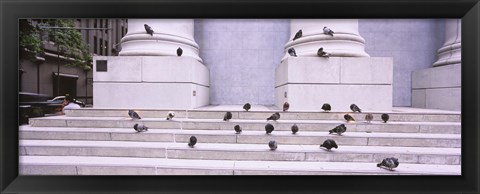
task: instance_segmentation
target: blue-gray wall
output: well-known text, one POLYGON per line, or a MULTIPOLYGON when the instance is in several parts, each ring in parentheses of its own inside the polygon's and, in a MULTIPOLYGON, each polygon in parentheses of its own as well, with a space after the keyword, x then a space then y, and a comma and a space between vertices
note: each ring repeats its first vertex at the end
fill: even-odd
MULTIPOLYGON (((210 104, 241 104, 248 102, 255 104, 274 105, 274 90, 275 70, 284 54, 283 48, 289 37, 289 19, 195 19, 195 40, 200 46, 200 57, 204 60, 204 64, 210 69, 210 104)), ((415 70, 429 68, 436 59, 436 52, 442 45, 444 41, 444 19, 359 19, 359 33, 366 41, 366 51, 372 57, 392 57, 394 62, 393 99, 393 106, 411 106, 411 72, 415 70)))

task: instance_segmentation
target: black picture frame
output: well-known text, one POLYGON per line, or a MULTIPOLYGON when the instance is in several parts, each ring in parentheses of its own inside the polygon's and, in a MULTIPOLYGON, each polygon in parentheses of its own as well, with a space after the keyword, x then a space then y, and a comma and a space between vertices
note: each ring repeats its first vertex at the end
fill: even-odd
POLYGON ((480 4, 477 0, 323 0, 282 1, 278 0, 178 0, 144 1, 126 0, 39 0, 35 1, 21 0, 2 0, 0 4, 1 38, 0 92, 1 96, 0 105, 1 109, 0 116, 0 193, 7 193, 132 193, 136 192, 141 193, 244 193, 248 192, 277 193, 333 193, 338 192, 347 193, 384 193, 388 192, 407 193, 420 192, 443 193, 451 192, 458 193, 479 193, 479 187, 479 112, 480 20, 480 4), (109 176, 18 176, 18 24, 19 18, 462 18, 462 172, 462 176, 277 176, 109 176))

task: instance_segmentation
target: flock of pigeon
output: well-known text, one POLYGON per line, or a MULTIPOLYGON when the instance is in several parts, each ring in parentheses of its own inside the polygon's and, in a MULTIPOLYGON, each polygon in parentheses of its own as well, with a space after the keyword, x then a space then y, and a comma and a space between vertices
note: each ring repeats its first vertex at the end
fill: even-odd
MULTIPOLYGON (((324 48, 322 47, 320 47, 317 52, 317 55, 320 57, 327 57, 327 58, 331 55, 322 49, 324 48)), ((334 35, 334 31, 333 31, 329 28, 326 26, 324 26, 323 31, 324 34, 329 35, 333 37, 334 35)), ((294 35, 293 41, 294 41, 302 37, 303 33, 301 29, 294 35)), ((297 57, 297 56, 296 52, 294 48, 289 48, 287 51, 290 56, 297 57)))
MULTIPOLYGON (((382 162, 378 163, 376 167, 384 167, 391 170, 399 165, 398 159, 393 157, 382 159, 382 162)), ((338 149, 337 143, 332 139, 326 139, 320 146, 320 148, 324 147, 327 151, 331 151, 332 148, 338 149)), ((333 133, 341 136, 342 134, 346 132, 347 128, 345 124, 341 124, 328 131, 330 135, 333 133)), ((139 132, 143 132, 148 131, 148 127, 142 124, 135 123, 133 127, 135 131, 139 132)), ((265 128, 266 134, 269 135, 274 131, 274 126, 270 123, 266 123, 265 128)), ((130 118, 135 119, 141 119, 137 112, 133 110, 128 110, 128 114, 130 118)), ((276 121, 280 118, 280 112, 276 112, 266 119, 268 122, 269 120, 276 121)), ((270 150, 275 151, 278 147, 276 140, 271 140, 268 144, 270 150)), ((197 138, 195 136, 191 136, 188 143, 189 147, 193 148, 197 142, 197 138)), ((355 104, 351 104, 350 108, 353 112, 357 112, 361 113, 361 109, 355 104)), ((228 111, 224 115, 223 121, 229 121, 232 117, 232 113, 228 111)), ((321 108, 326 112, 331 111, 331 104, 325 103, 321 108)), ((350 115, 345 113, 344 118, 347 122, 351 122, 356 120, 350 115)), ((373 119, 373 115, 370 113, 366 113, 365 119, 369 124, 373 119)), ((296 134, 299 130, 299 127, 295 124, 291 126, 292 134, 296 134)), ((236 134, 240 134, 242 131, 241 125, 235 125, 234 130, 236 134)), ((171 111, 167 115, 166 120, 171 120, 175 117, 175 113, 171 111)), ((389 119, 389 114, 382 114, 381 116, 382 120, 386 123, 389 119)), ((251 105, 247 102, 243 107, 244 111, 249 111, 251 109, 251 105)), ((283 109, 284 112, 288 110, 290 106, 288 102, 284 102, 283 109)))

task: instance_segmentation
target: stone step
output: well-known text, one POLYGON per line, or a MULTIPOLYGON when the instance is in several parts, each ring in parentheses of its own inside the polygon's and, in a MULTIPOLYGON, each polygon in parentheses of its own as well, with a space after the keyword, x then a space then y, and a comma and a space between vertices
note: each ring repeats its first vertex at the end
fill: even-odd
POLYGON ((461 148, 461 136, 458 134, 439 134, 417 133, 378 133, 352 132, 348 131, 341 136, 330 134, 326 131, 321 132, 307 131, 301 131, 294 135, 289 131, 275 131, 268 136, 264 131, 244 131, 240 134, 235 134, 234 130, 192 130, 170 129, 151 129, 147 132, 137 133, 132 129, 120 128, 73 128, 57 127, 32 127, 28 125, 21 125, 19 135, 21 139, 33 139, 72 140, 90 140, 113 141, 139 141, 143 142, 147 141, 162 142, 187 142, 190 136, 195 135, 200 143, 231 143, 254 144, 263 144, 273 139, 282 144, 307 145, 319 145, 327 138, 333 139, 341 145, 370 146, 394 146, 417 147, 440 147, 461 148))
MULTIPOLYGON (((232 111, 228 110, 232 113, 232 119, 260 120, 264 120, 275 112, 280 112, 281 116, 281 119, 292 120, 343 120, 344 113, 349 113, 355 118, 360 121, 364 121, 365 113, 337 112, 319 112, 297 111, 293 112, 289 111, 285 112, 276 110, 260 111, 232 111)), ((136 110, 142 118, 166 118, 168 111, 175 111, 175 118, 206 119, 222 119, 226 111, 221 110, 169 110, 147 109, 136 110)), ((401 121, 424 122, 430 122, 434 121, 443 122, 461 122, 461 115, 459 114, 444 112, 433 113, 417 112, 388 112, 390 117, 389 121, 401 121)), ((68 110, 65 111, 67 117, 128 117, 128 109, 109 109, 87 108, 82 109, 68 110)), ((374 121, 382 121, 380 115, 387 112, 371 112, 374 117, 374 121)))
POLYGON ((28 121, 30 125, 36 127, 84 127, 107 128, 132 128, 135 123, 141 123, 151 128, 168 128, 191 129, 214 130, 233 130, 233 127, 238 124, 245 130, 264 130, 265 124, 270 123, 279 131, 290 131, 292 125, 296 123, 301 131, 327 131, 340 124, 345 124, 348 131, 369 132, 385 132, 408 133, 430 133, 457 134, 461 134, 461 124, 458 122, 391 122, 385 123, 376 121, 369 123, 362 121, 348 123, 343 120, 289 120, 281 119, 276 121, 235 119, 228 121, 223 121, 223 119, 195 119, 175 118, 172 122, 165 119, 155 118, 144 118, 139 120, 135 120, 124 117, 80 117, 52 116, 51 117, 33 118, 28 121))
POLYGON ((121 157, 159 158, 182 159, 232 160, 275 161, 309 161, 332 162, 378 162, 387 157, 396 157, 403 163, 437 164, 460 165, 461 157, 461 148, 430 148, 408 147, 362 146, 346 146, 340 145, 338 149, 334 149, 331 151, 326 151, 317 145, 282 145, 281 143, 276 151, 271 151, 265 142, 265 144, 222 144, 200 143, 193 148, 188 147, 186 143, 133 142, 123 141, 83 141, 61 140, 20 140, 19 145, 19 151, 20 155, 36 156, 88 156, 121 157))
POLYGON ((288 161, 243 161, 221 160, 202 160, 180 159, 146 158, 118 157, 98 157, 76 156, 19 156, 19 174, 22 175, 461 175, 461 165, 445 165, 413 164, 401 163, 395 170, 391 171, 382 168, 376 167, 376 163, 331 162, 288 161))

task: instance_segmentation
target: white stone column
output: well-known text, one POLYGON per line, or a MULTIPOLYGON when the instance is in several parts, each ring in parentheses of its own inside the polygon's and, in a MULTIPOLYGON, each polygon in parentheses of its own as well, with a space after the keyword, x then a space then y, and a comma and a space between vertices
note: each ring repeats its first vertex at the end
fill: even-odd
POLYGON ((439 49, 437 54, 438 60, 433 63, 433 67, 412 72, 412 107, 421 108, 436 109, 461 111, 461 19, 445 19, 445 44, 439 49))
POLYGON ((434 67, 439 66, 446 65, 457 64, 461 63, 461 21, 458 19, 447 19, 445 22, 445 42, 443 46, 437 51, 437 55, 438 59, 433 65, 434 67))
POLYGON ((118 56, 94 56, 93 87, 93 104, 95 108, 117 108, 140 109, 190 109, 204 106, 209 104, 209 71, 199 56, 199 47, 194 38, 194 19, 128 19, 128 33, 121 39, 121 51, 118 56), (144 24, 150 25, 154 32, 153 36, 146 32, 144 24), (183 52, 182 56, 177 56, 178 47, 182 48, 183 52))
POLYGON ((392 105, 393 58, 372 58, 365 51, 365 41, 358 32, 358 19, 292 19, 290 27, 290 39, 285 45, 285 51, 291 48, 295 49, 297 57, 290 56, 287 51, 276 71, 276 82, 275 86, 276 96, 276 106, 280 108, 285 101, 289 101, 291 110, 302 110, 321 111, 322 103, 329 103, 332 107, 332 111, 337 112, 350 111, 350 104, 355 103, 365 111, 391 111, 392 105), (317 51, 321 47, 330 54, 329 58, 317 56, 317 51), (322 32, 325 25, 335 32, 333 37, 322 32), (292 39, 301 28, 303 37, 294 40, 292 39))
MULTIPOLYGON (((292 19, 290 25, 290 37, 289 42, 286 42, 285 49, 294 48, 298 57, 306 57, 308 56, 313 57, 317 56, 317 50, 321 47, 333 57, 370 57, 365 51, 365 39, 360 36, 358 29, 358 19, 292 19), (323 27, 326 26, 335 32, 333 37, 323 33, 323 27), (293 39, 295 35, 299 30, 302 30, 302 37, 294 41, 293 39)), ((287 53, 283 59, 291 56, 287 53)))
POLYGON ((203 61, 199 56, 199 46, 194 39, 194 19, 128 19, 128 31, 121 41, 121 48, 120 56, 177 56, 176 52, 178 47, 182 48, 183 52, 182 56, 191 57, 201 62, 203 61), (153 36, 147 34, 145 29, 144 24, 150 25, 154 32, 153 36))

